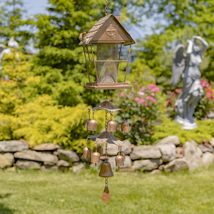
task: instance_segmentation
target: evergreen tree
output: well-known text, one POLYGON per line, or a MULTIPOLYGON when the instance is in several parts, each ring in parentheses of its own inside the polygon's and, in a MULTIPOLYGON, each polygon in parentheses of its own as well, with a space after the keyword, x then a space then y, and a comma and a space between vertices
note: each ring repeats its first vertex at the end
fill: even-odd
MULTIPOLYGON (((63 0, 49 0, 48 14, 39 15, 37 21, 38 32, 37 36, 38 42, 37 46, 40 50, 37 59, 37 63, 40 67, 35 67, 37 75, 43 75, 45 81, 41 93, 47 93, 52 95, 58 102, 58 104, 63 105, 72 106, 83 101, 91 104, 91 97, 86 93, 82 93, 84 90, 83 84, 88 81, 85 69, 83 55, 82 47, 79 46, 79 37, 80 33, 89 30, 93 23, 104 15, 101 11, 104 7, 103 1, 89 0, 75 0, 71 1, 63 0)), ((92 99, 96 98, 97 94, 92 99)))
POLYGON ((32 36, 32 32, 31 34, 29 30, 27 30, 27 25, 33 24, 31 20, 24 20, 23 15, 24 13, 23 4, 22 0, 3 0, 1 4, 0 5, 0 38, 3 43, 7 43, 8 40, 12 37, 13 37, 22 45, 20 46, 24 46, 32 36))
MULTIPOLYGON (((172 67, 172 57, 175 46, 179 43, 185 43, 194 35, 198 35, 204 38, 209 43, 209 47, 205 54, 205 57, 201 66, 202 76, 207 78, 210 81, 214 81, 214 66, 213 62, 214 54, 213 48, 214 36, 214 26, 213 28, 214 18, 213 14, 214 10, 214 1, 210 0, 183 0, 179 1, 175 0, 170 1, 166 0, 144 0, 144 4, 140 1, 132 1, 132 4, 128 1, 127 13, 131 13, 130 17, 134 17, 134 21, 140 25, 145 20, 145 16, 155 19, 156 25, 151 35, 146 37, 140 44, 141 51, 138 56, 142 62, 139 66, 145 65, 152 70, 157 78, 157 82, 166 86, 170 84, 170 80, 172 67)), ((124 5, 122 0, 120 4, 124 5)))

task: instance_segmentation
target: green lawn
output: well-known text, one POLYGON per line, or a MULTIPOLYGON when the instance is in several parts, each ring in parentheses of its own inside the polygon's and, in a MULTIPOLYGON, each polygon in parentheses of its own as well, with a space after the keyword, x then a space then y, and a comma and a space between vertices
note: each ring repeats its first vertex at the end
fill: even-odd
POLYGON ((110 179, 110 189, 112 197, 109 203, 105 204, 101 201, 100 196, 103 189, 103 179, 99 177, 94 173, 84 172, 78 176, 71 173, 49 172, 26 171, 12 172, 6 172, 0 171, 0 214, 93 214, 111 213, 122 214, 136 214, 134 213, 144 214, 210 214, 214 213, 214 167, 193 172, 190 173, 186 172, 170 174, 152 175, 140 173, 117 173, 114 177, 110 179))

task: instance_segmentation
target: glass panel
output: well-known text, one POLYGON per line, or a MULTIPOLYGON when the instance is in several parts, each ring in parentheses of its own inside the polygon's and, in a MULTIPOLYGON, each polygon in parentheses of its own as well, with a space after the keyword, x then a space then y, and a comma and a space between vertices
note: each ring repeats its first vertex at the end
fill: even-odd
POLYGON ((96 63, 97 75, 97 82, 100 83, 115 83, 117 82, 118 66, 119 63, 118 58, 118 45, 112 44, 101 44, 97 45, 97 59, 96 63))

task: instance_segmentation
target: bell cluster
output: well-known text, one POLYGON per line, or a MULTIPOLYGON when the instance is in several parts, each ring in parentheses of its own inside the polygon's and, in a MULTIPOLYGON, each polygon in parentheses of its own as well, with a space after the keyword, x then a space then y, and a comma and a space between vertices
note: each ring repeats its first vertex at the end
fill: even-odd
MULTIPOLYGON (((114 139, 113 133, 114 133, 118 130, 122 131, 124 133, 128 133, 130 130, 129 123, 126 121, 122 122, 124 123, 118 124, 113 118, 113 112, 106 109, 105 110, 105 131, 104 131, 99 135, 91 135, 94 140, 98 139, 100 138, 102 142, 101 144, 96 144, 96 148, 95 151, 91 150, 88 146, 88 144, 83 150, 83 154, 82 158, 83 160, 96 166, 100 165, 100 171, 99 176, 107 178, 113 176, 113 172, 112 171, 111 166, 108 160, 108 156, 107 152, 109 143, 116 144, 113 139, 114 139)), ((93 133, 93 134, 97 131, 98 125, 98 123, 94 117, 95 110, 89 108, 88 113, 88 119, 86 122, 86 128, 89 133, 93 133)), ((119 151, 115 159, 116 165, 118 169, 124 166, 125 156, 125 155, 122 150, 122 146, 118 144, 118 151, 119 151)))
MULTIPOLYGON (((106 131, 110 133, 114 133, 118 130, 122 131, 124 133, 129 133, 130 129, 129 123, 126 121, 123 122, 119 125, 116 121, 112 119, 112 113, 110 113, 111 115, 111 119, 107 121, 106 127, 106 131)), ((94 111, 91 112, 93 112, 92 115, 93 115, 91 119, 90 115, 86 123, 86 128, 88 132, 95 132, 97 131, 98 123, 95 119, 94 116, 94 111)))

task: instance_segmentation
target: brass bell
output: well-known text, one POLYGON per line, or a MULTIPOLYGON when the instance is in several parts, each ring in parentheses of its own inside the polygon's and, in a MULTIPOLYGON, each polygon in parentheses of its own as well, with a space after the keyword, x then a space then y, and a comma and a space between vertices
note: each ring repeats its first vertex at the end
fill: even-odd
POLYGON ((96 150, 96 152, 93 152, 91 156, 91 163, 96 165, 97 164, 99 163, 100 159, 100 152, 99 154, 96 150))
POLYGON ((113 175, 112 169, 110 164, 107 159, 101 163, 100 171, 99 176, 102 177, 112 177, 113 175))
POLYGON ((110 132, 116 132, 117 128, 117 122, 116 122, 112 120, 111 119, 108 123, 107 127, 107 131, 110 132))
POLYGON ((91 120, 88 120, 86 125, 87 129, 87 131, 96 131, 97 129, 97 121, 93 119, 89 119, 91 120))
POLYGON ((124 166, 124 162, 125 158, 123 154, 119 153, 116 157, 115 159, 116 163, 116 165, 118 168, 124 166))
POLYGON ((90 161, 91 157, 91 150, 87 147, 86 146, 83 150, 83 155, 82 156, 83 160, 88 161, 90 161))
POLYGON ((123 122, 121 125, 121 131, 125 133, 129 133, 130 129, 129 123, 127 122, 123 122))

